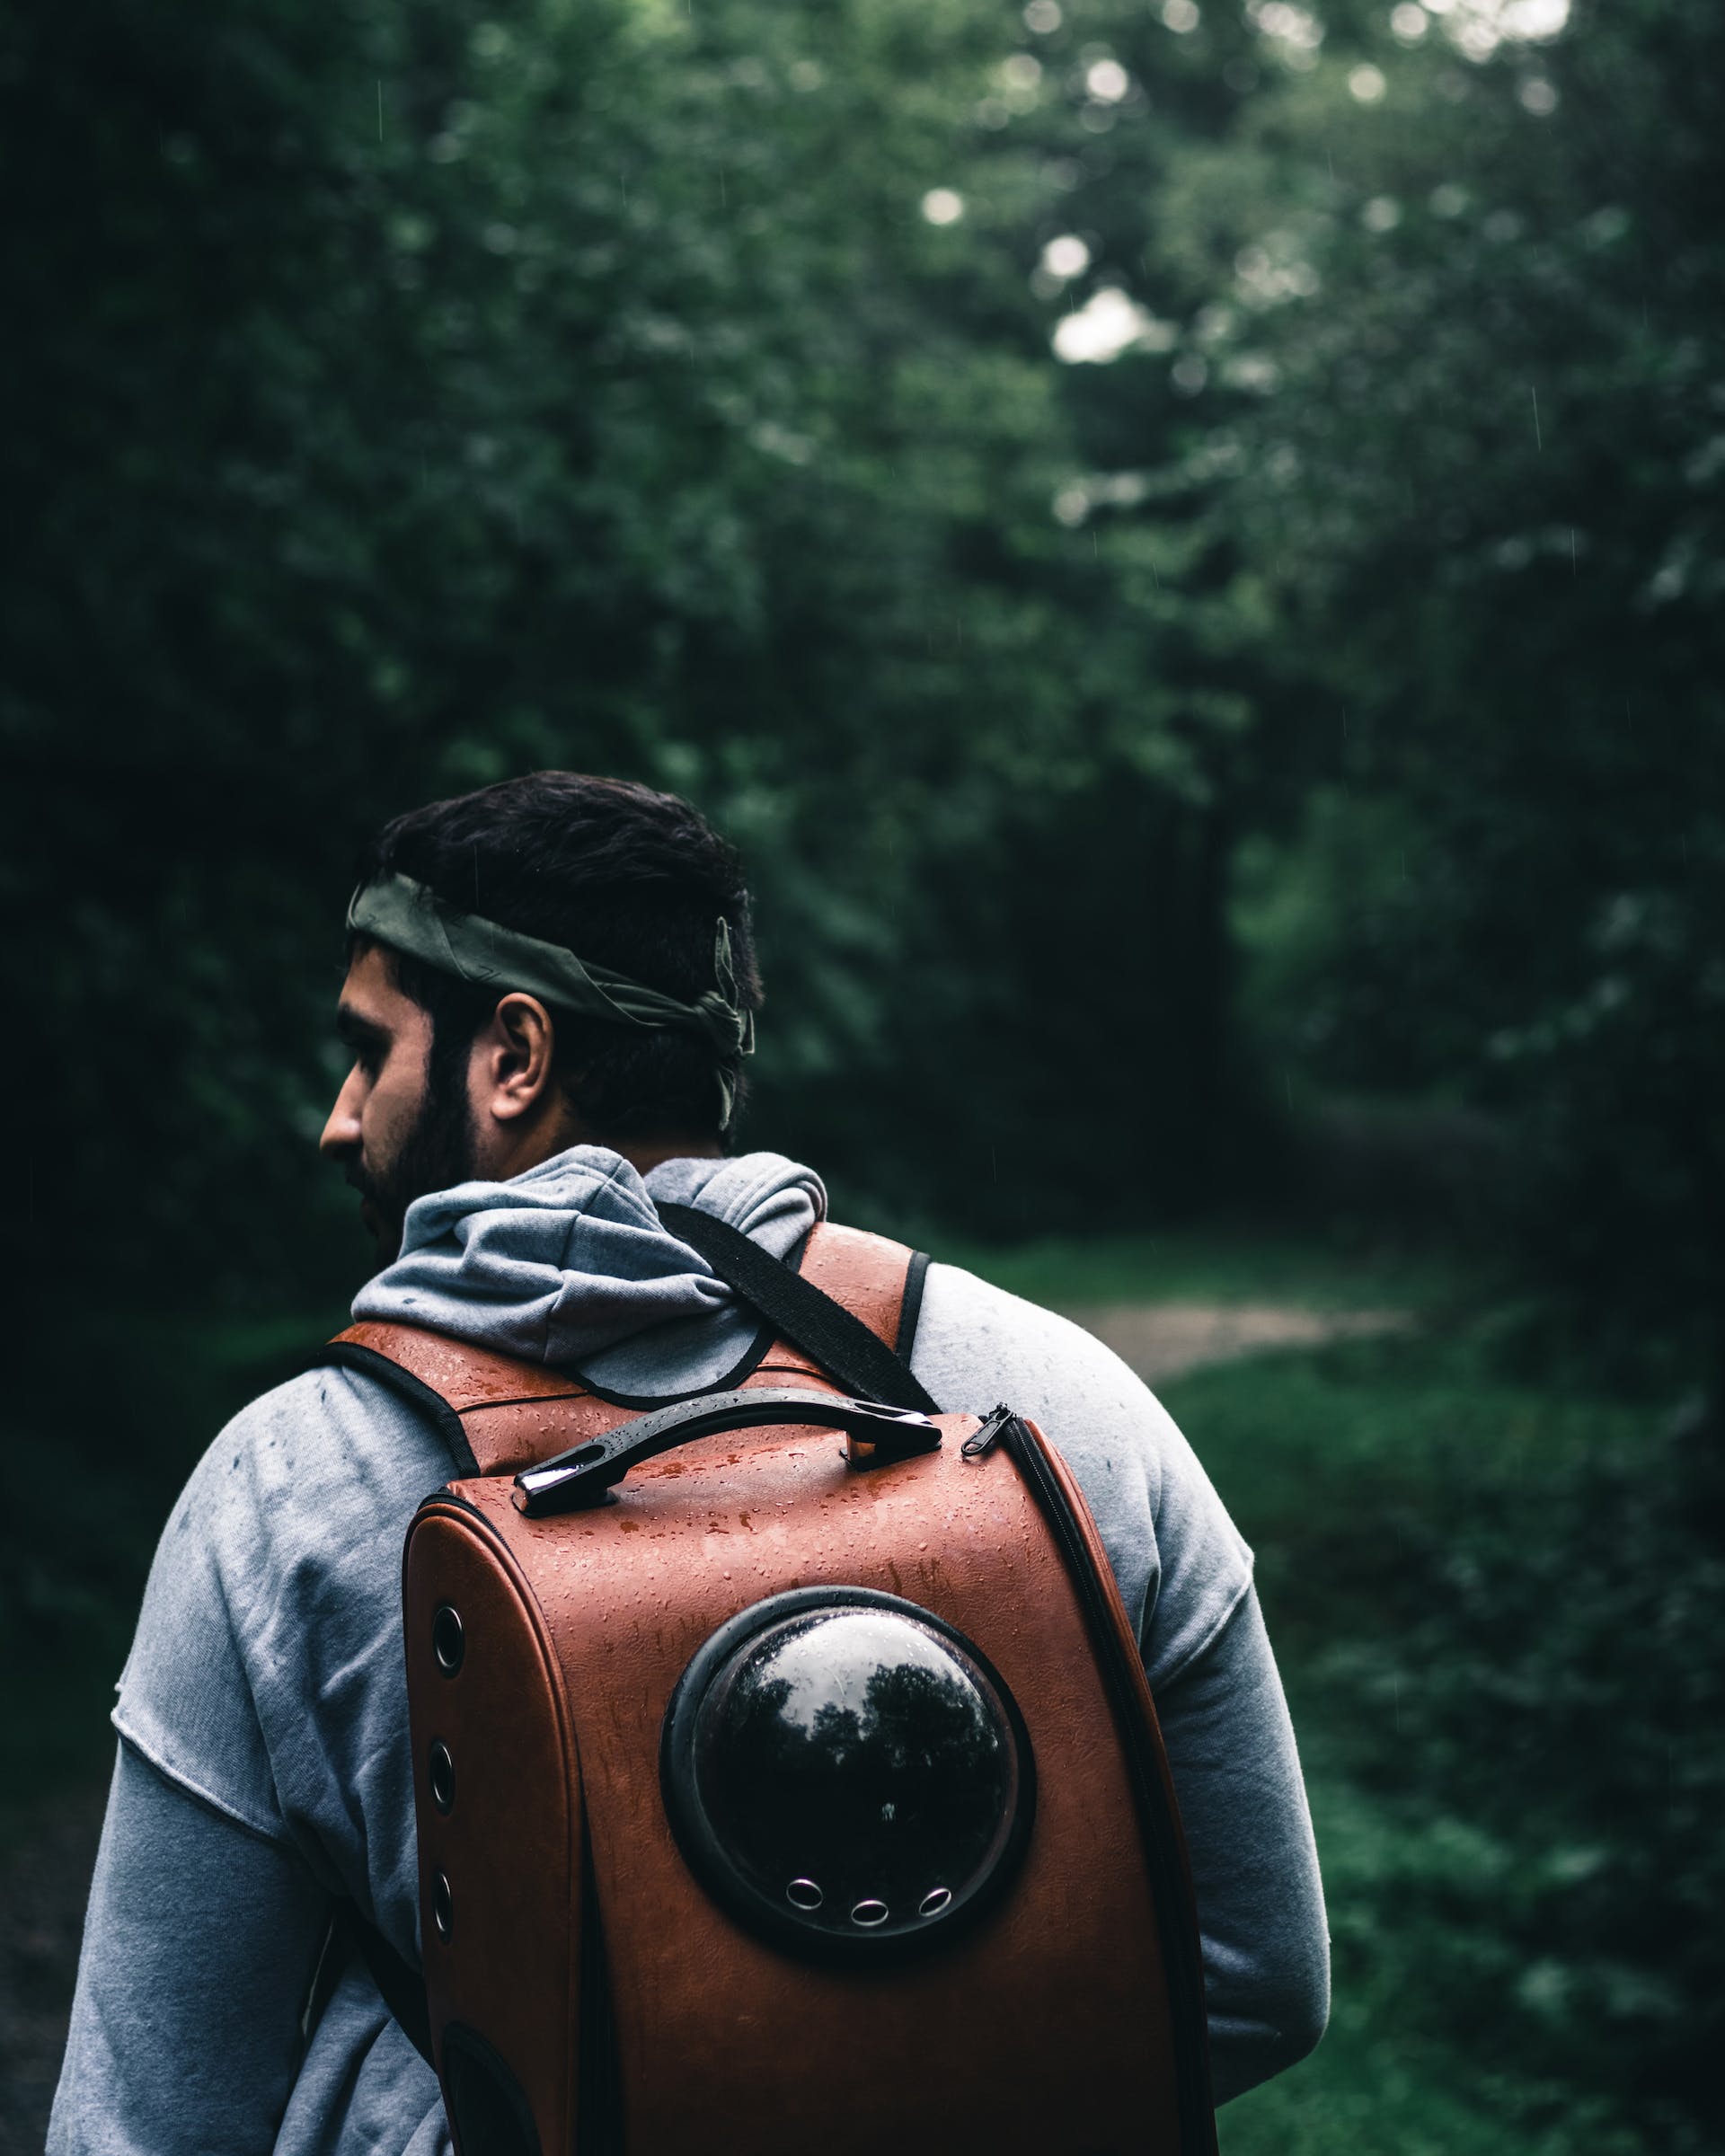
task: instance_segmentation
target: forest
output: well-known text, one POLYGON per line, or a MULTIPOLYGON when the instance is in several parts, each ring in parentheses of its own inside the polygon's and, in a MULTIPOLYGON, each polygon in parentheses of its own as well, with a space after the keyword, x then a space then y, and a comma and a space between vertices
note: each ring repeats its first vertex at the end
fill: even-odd
POLYGON ((1403 1330, 1181 1375, 1166 1396, 1250 1534, 1311 1768, 1337 1942, 1337 2022, 1314 2065, 1224 2114, 1225 2151, 1699 2152, 1725 2127, 1712 2055, 1725 2029, 1725 769, 1718 687, 1725 648, 1725 13, 1668 0, 91 0, 0 21, 6 572, 0 581, 1 888, 17 1162, 3 1180, 22 1348, 6 1423, 15 1461, 49 1469, 0 1526, 0 1632, 13 1644, 4 1833, 102 1773, 106 1705, 161 1520, 222 1417, 332 1330, 365 1267, 344 1192, 311 1151, 342 1065, 331 1029, 353 855, 382 818, 420 801, 551 764, 634 776, 694 800, 748 860, 767 993, 742 1141, 813 1161, 843 1217, 901 1233, 1061 1307, 1264 1293, 1412 1313, 1403 1330))

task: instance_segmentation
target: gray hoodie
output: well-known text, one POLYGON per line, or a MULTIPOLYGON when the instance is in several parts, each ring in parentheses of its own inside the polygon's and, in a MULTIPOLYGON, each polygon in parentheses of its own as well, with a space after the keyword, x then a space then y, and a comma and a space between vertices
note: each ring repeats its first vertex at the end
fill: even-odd
MULTIPOLYGON (((350 1895, 404 1957, 419 1961, 414 1828, 399 1609, 400 1546, 415 1505, 449 1473, 440 1438, 369 1377, 328 1369, 295 1379, 251 1405, 222 1432, 192 1476, 163 1534, 114 1716, 121 1741, 89 1909, 68 2047, 49 2139, 49 2156, 279 2152, 305 2156, 440 2156, 450 2148, 436 2083, 356 1963, 308 2035, 299 2022, 332 1895, 350 1895)), ((1329 1957, 1316 1860, 1292 1732, 1252 1586, 1251 1556, 1186 1442, 1150 1393, 1115 1356, 1075 1327, 952 1268, 931 1266, 912 1364, 943 1409, 985 1411, 1001 1398, 1038 1420, 1069 1461, 1091 1506, 1145 1654, 1188 1835, 1199 1904, 1216 2096, 1221 2101, 1294 2063, 1315 2044, 1327 2013, 1329 1957)), ((783 1259, 827 1206, 818 1178, 778 1155, 668 1162, 643 1179, 615 1153, 580 1146, 506 1184, 469 1183, 411 1206, 401 1254, 355 1301, 355 1316, 423 1324, 509 1354, 579 1369, 611 1392, 671 1397, 712 1383, 742 1357, 756 1325, 699 1257, 659 1224, 654 1200, 701 1205, 783 1259)))

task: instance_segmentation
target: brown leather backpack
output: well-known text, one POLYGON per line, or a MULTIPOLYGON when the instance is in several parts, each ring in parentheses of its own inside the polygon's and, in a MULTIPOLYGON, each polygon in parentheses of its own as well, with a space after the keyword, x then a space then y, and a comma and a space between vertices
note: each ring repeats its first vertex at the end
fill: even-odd
POLYGON ((423 1986, 375 1935, 362 1940, 386 1997, 438 2072, 460 2156, 678 2156, 701 2147, 765 2156, 1077 2152, 1208 2156, 1215 2148, 1196 1923, 1171 1784, 1137 1648, 1085 1503, 1057 1452, 1027 1420, 938 1413, 907 1365, 925 1261, 894 1242, 823 1224, 793 1270, 704 1215, 667 1206, 663 1215, 766 1320, 749 1361, 714 1391, 670 1406, 608 1398, 576 1378, 409 1328, 363 1324, 339 1337, 330 1359, 372 1371, 438 1419, 460 1471, 419 1508, 404 1552, 404 1623, 419 1837, 423 1986))

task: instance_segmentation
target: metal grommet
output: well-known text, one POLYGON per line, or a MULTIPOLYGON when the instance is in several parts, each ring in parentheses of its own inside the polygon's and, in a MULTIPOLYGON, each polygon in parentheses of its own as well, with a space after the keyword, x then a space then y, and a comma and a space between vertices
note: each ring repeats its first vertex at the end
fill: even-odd
POLYGON ((431 1906, 434 1923, 438 1935, 447 1940, 450 1936, 452 1928, 452 1899, 450 1885, 446 1874, 439 1870, 433 1875, 431 1889, 431 1906))
POLYGON ((447 1745, 440 1738, 431 1744, 429 1758, 429 1783, 433 1800, 439 1812, 448 1814, 453 1808, 455 1798, 455 1772, 453 1758, 447 1745))
POLYGON ((949 1906, 953 1898, 951 1890, 944 1886, 936 1886, 929 1891, 923 1898, 918 1907, 918 1917, 930 1918, 938 1915, 949 1906))
POLYGON ((798 1878, 791 1881, 785 1889, 786 1898, 793 1906, 805 1911, 815 1911, 822 1905, 825 1896, 818 1884, 810 1878, 798 1878))
POLYGON ((851 1922, 859 1927, 871 1929, 886 1922, 889 1913, 888 1906, 884 1902, 870 1897, 858 1903, 851 1910, 851 1922))
POLYGON ((447 1676, 454 1676, 461 1668, 464 1654, 464 1633, 461 1618, 453 1605, 443 1604, 435 1612, 432 1625, 432 1643, 434 1657, 440 1671, 447 1676))

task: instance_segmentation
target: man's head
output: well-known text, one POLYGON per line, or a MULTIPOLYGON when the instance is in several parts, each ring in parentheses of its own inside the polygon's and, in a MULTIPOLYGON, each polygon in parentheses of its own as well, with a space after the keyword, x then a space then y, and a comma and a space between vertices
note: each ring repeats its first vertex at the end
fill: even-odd
MULTIPOLYGON (((360 932, 352 933, 338 1023, 355 1056, 320 1142, 324 1154, 342 1161, 385 1259, 398 1250, 404 1213, 414 1198, 472 1177, 505 1180, 577 1142, 609 1144, 643 1165, 675 1153, 716 1153, 722 1148, 725 1102, 741 1088, 736 1063, 694 1029, 624 1024, 571 1012, 504 978, 483 986, 360 932)), ((366 849, 358 866, 360 887, 407 877, 440 906, 574 953, 585 964, 691 1005, 715 989, 715 931, 725 923, 738 1009, 752 1014, 762 1000, 737 853, 680 799, 621 782, 551 772, 511 781, 394 818, 366 849)))

